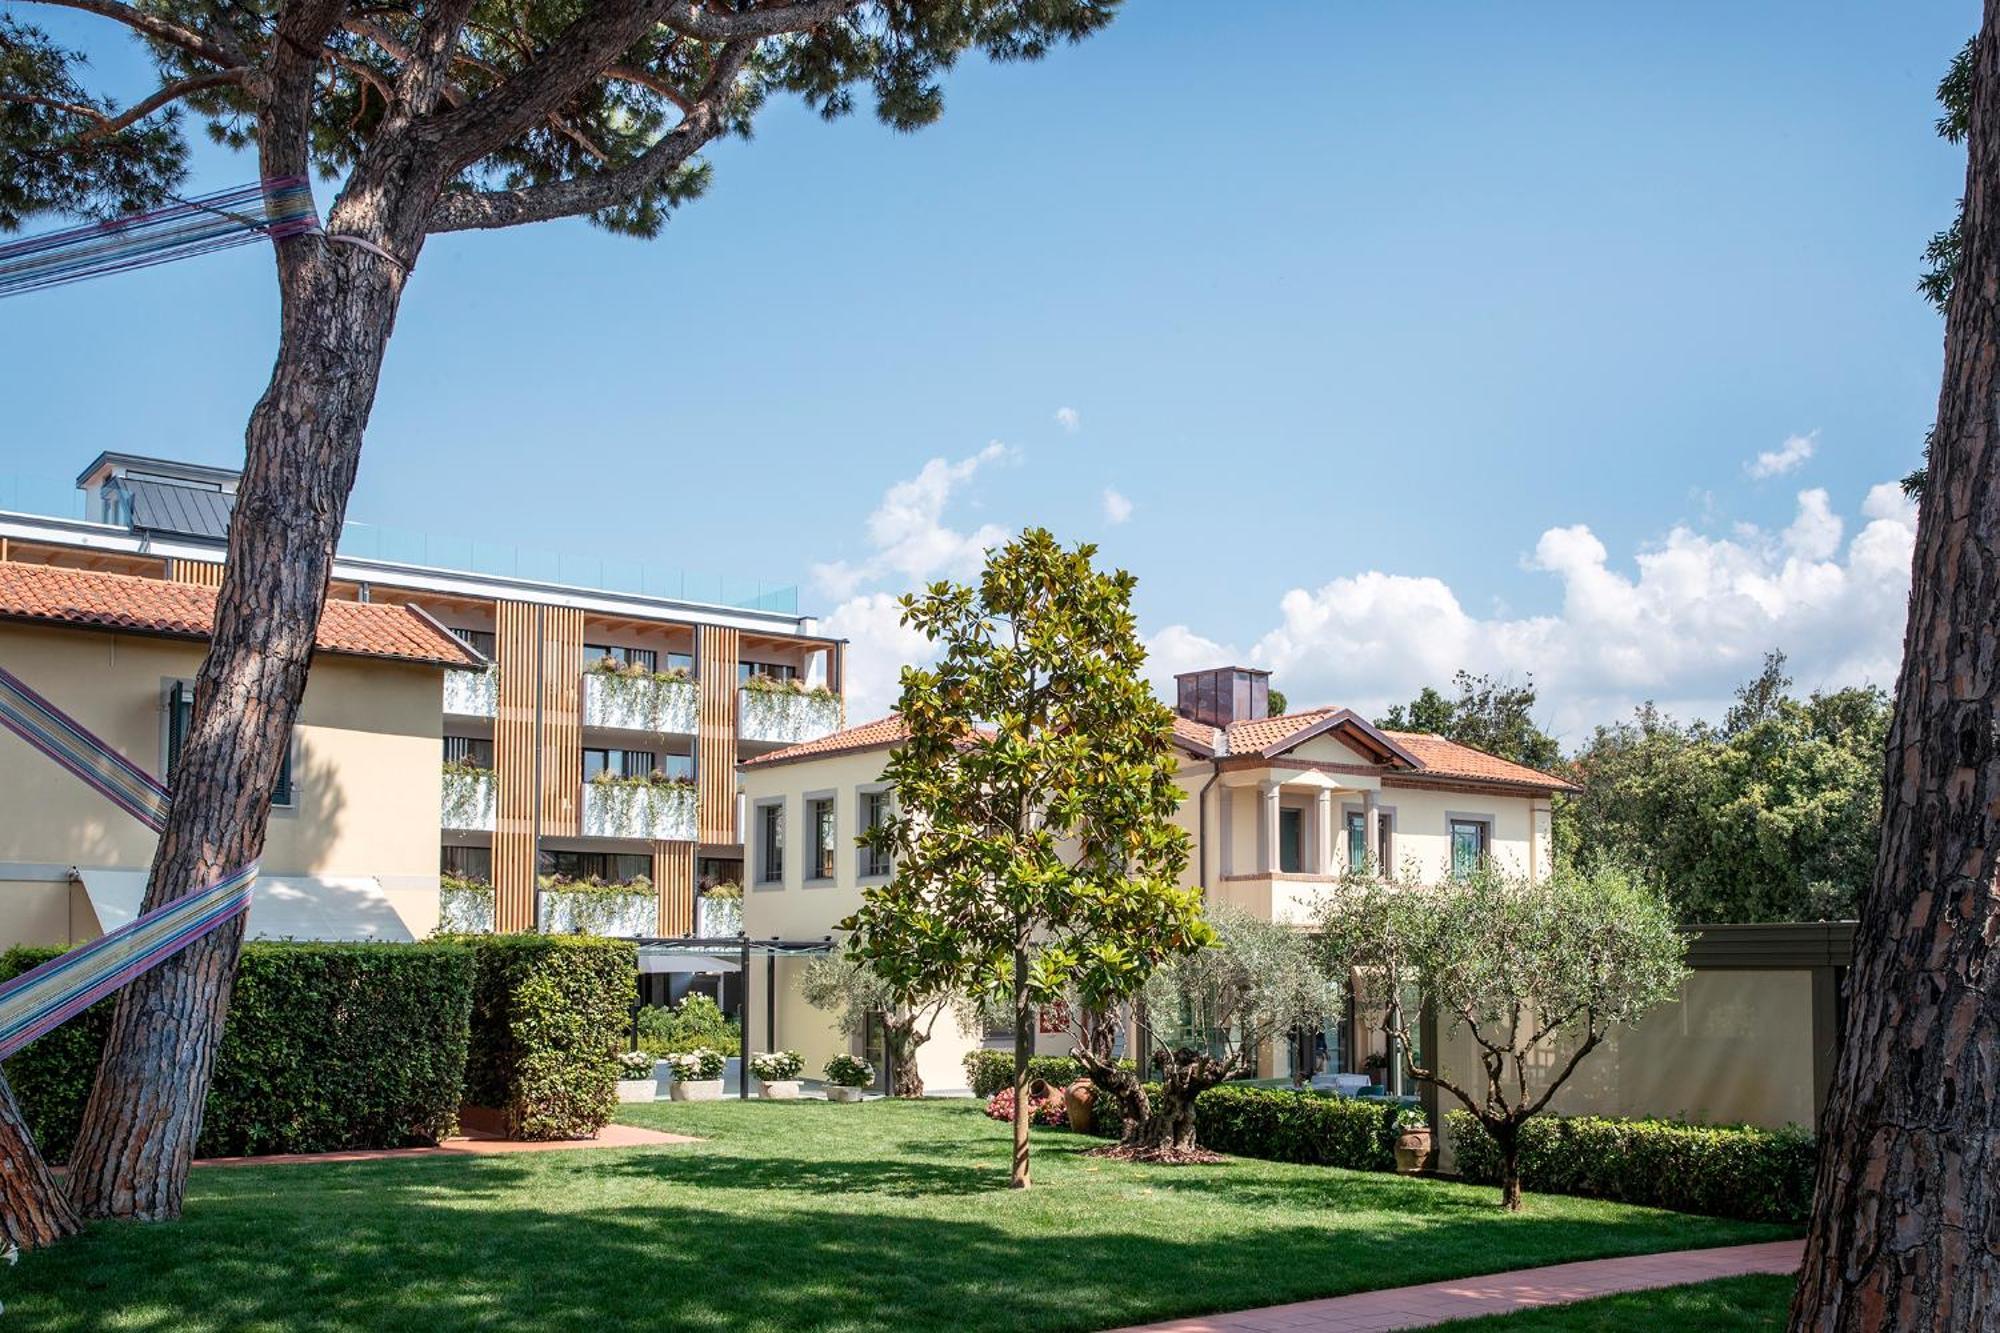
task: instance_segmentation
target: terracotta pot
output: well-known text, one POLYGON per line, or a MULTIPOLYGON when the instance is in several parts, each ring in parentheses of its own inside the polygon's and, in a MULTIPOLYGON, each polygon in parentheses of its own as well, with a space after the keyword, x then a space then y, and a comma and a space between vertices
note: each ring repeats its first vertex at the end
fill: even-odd
POLYGON ((1429 1158, 1432 1146, 1432 1132, 1429 1128, 1404 1130, 1397 1138, 1394 1147, 1397 1173, 1409 1175, 1421 1172, 1429 1158))
POLYGON ((1094 1104, 1097 1098, 1097 1091, 1090 1079, 1079 1079, 1068 1086, 1064 1091, 1065 1108, 1071 1130, 1080 1133, 1090 1133, 1094 1123, 1094 1104))

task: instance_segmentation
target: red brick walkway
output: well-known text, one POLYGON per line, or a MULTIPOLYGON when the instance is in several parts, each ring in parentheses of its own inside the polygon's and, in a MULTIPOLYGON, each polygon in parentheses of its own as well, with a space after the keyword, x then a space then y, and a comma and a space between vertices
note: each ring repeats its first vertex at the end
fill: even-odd
POLYGON ((682 1144, 698 1142, 695 1138, 613 1123, 605 1126, 593 1139, 517 1142, 475 1132, 463 1137, 448 1138, 436 1147, 352 1151, 311 1154, 283 1154, 242 1157, 195 1159, 194 1167, 230 1167, 296 1164, 359 1162, 461 1154, 487 1154, 682 1144))
POLYGON ((1672 1286, 1747 1274, 1790 1274, 1801 1265, 1803 1241, 1792 1240, 1757 1244, 1587 1261, 1172 1321, 1144 1326, 1145 1333, 1366 1333, 1431 1326, 1453 1320, 1575 1301, 1622 1292, 1672 1286))

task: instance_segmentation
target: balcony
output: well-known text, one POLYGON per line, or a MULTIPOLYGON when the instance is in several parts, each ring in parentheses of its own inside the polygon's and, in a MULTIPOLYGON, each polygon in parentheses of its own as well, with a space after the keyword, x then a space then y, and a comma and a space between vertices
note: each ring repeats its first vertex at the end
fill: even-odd
POLYGON ((583 676, 583 724, 587 726, 657 734, 693 734, 696 730, 697 690, 692 681, 649 673, 635 674, 590 670, 583 676))
POLYGON ((633 781, 592 782, 584 784, 580 833, 589 837, 656 840, 694 840, 695 834, 696 789, 690 783, 633 781))
POLYGON ((461 764, 448 764, 444 766, 441 799, 441 828, 459 831, 493 831, 496 823, 496 787, 492 771, 461 764))
POLYGON ((1228 874, 1208 886, 1207 895, 1210 906, 1231 906, 1261 920, 1297 925, 1311 924, 1315 919, 1317 902, 1337 881, 1336 876, 1286 872, 1228 874))
POLYGON ((443 713, 450 716, 493 718, 497 715, 498 680, 496 667, 489 667, 483 670, 450 669, 444 672, 443 695, 443 713))
POLYGON ((550 934, 580 933, 613 937, 651 937, 657 933, 658 899, 651 885, 638 880, 631 886, 566 889, 558 885, 538 889, 539 920, 542 932, 550 934))
POLYGON ((796 689, 779 685, 755 685, 739 689, 738 708, 738 735, 740 740, 794 744, 817 739, 832 733, 839 728, 841 708, 838 697, 825 691, 796 689))

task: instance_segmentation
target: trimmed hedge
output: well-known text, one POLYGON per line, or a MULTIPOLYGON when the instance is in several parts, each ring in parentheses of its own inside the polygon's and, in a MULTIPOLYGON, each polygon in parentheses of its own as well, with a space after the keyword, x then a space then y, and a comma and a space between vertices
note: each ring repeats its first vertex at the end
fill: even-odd
POLYGON ((519 935, 464 937, 479 959, 472 1008, 471 1047, 466 1070, 466 1101, 498 1112, 505 1137, 538 1140, 587 1138, 608 1123, 616 1105, 617 1057, 625 1048, 637 972, 636 945, 629 941, 582 936, 519 935))
MULTIPOLYGON (((1015 1057, 1012 1050, 976 1049, 966 1053, 962 1062, 970 1090, 975 1097, 988 1098, 1003 1088, 1012 1089, 1015 1057)), ((1074 1058, 1066 1056, 1031 1056, 1028 1067, 1029 1082, 1039 1078, 1057 1086, 1065 1086, 1085 1076, 1085 1072, 1074 1058)), ((1125 1068, 1135 1068, 1130 1060, 1118 1062, 1125 1068)))
MULTIPOLYGON (((1751 1126, 1712 1126, 1675 1121, 1539 1116, 1522 1127, 1520 1166, 1524 1189, 1587 1196, 1735 1219, 1802 1223, 1809 1214, 1816 1163, 1816 1147, 1809 1133, 1793 1125, 1774 1131, 1751 1126)), ((1457 1109, 1446 1116, 1459 1172, 1467 1180, 1498 1184, 1501 1160, 1492 1139, 1469 1113, 1457 1109)))
POLYGON ((1195 1101, 1197 1133, 1200 1145, 1213 1151, 1291 1163, 1386 1171, 1394 1169, 1395 1118, 1401 1108, 1391 1103, 1357 1100, 1301 1091, 1224 1085, 1204 1091, 1195 1101))
MULTIPOLYGON (((195 1151, 207 1157, 428 1145, 454 1132, 466 1064, 475 959, 465 948, 435 944, 257 943, 245 945, 195 1151)), ((23 1050, 4 1067, 38 1144, 53 1161, 66 1160, 75 1139, 114 1005, 108 998, 23 1050)), ((0 979, 9 978, 58 954, 59 950, 15 948, 0 956, 0 979)))

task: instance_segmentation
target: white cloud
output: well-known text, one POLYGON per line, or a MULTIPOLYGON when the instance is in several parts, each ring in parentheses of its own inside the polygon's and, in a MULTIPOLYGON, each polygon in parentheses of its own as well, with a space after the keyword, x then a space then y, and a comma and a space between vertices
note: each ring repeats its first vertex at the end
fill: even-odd
POLYGON ((1755 458, 1745 464, 1745 470, 1754 479, 1765 479, 1795 471, 1812 457, 1816 449, 1819 431, 1815 430, 1804 435, 1790 435, 1779 448, 1760 452, 1755 458))
POLYGON ((1080 413, 1072 407, 1062 406, 1057 409, 1054 414, 1054 419, 1065 432, 1073 434, 1080 430, 1080 413))
POLYGON ((979 571, 986 550, 1007 540, 1008 530, 990 523, 965 532, 946 523, 945 510, 982 469, 1014 459, 1015 452, 996 440, 973 455, 957 460, 931 458, 914 477, 892 483, 864 524, 870 553, 860 561, 832 561, 814 566, 815 581, 838 605, 820 621, 823 633, 848 640, 846 686, 851 722, 869 721, 893 708, 898 693, 901 664, 929 661, 929 644, 920 633, 901 626, 896 597, 935 578, 969 579, 979 571), (865 586, 884 583, 894 590, 864 591, 865 586))
POLYGON ((1007 531, 991 523, 965 533, 944 525, 943 513, 950 500, 982 468, 1013 457, 1013 450, 996 440, 972 456, 954 461, 936 457, 928 461, 915 477, 892 484, 866 522, 866 534, 873 553, 858 563, 838 561, 813 566, 814 579, 834 598, 849 598, 865 583, 896 575, 908 585, 942 576, 965 577, 978 568, 985 550, 1005 540, 1007 531))
POLYGON ((1125 523, 1131 518, 1134 508, 1133 502, 1113 488, 1106 488, 1102 495, 1102 508, 1105 519, 1110 523, 1116 525, 1125 523))
MULTIPOLYGON (((1584 524, 1548 529, 1537 541, 1525 567, 1559 581, 1561 610, 1539 616, 1474 615, 1441 579, 1371 570, 1283 594, 1277 623, 1247 653, 1298 706, 1338 702, 1371 714, 1429 684, 1445 686, 1458 668, 1534 678, 1546 720, 1571 744, 1649 697, 1682 716, 1718 717, 1734 688, 1755 671, 1765 650, 1783 648, 1800 685, 1892 684, 1898 667, 1915 522, 1915 507, 1892 483, 1871 488, 1860 508, 1864 526, 1842 547, 1845 526, 1824 489, 1803 491, 1791 523, 1778 533, 1752 527, 1721 539, 1681 526, 1633 556, 1630 569, 1614 566, 1603 542, 1584 524)), ((1237 655, 1181 624, 1151 635, 1149 672, 1164 687, 1175 671, 1222 663, 1237 655)))

